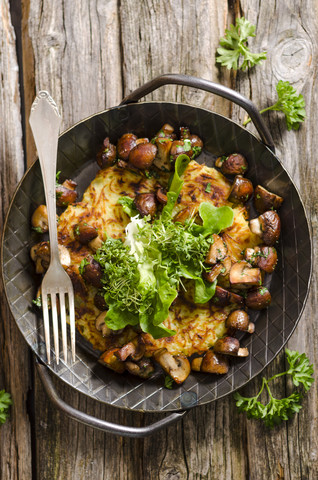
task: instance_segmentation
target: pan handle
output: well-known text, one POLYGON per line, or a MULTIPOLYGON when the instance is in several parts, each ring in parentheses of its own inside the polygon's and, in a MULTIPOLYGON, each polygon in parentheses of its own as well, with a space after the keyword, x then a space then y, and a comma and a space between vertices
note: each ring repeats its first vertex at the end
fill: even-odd
POLYGON ((50 377, 47 367, 36 359, 36 368, 46 393, 54 406, 63 411, 66 415, 82 424, 101 430, 105 432, 126 437, 139 438, 143 438, 149 436, 162 429, 182 419, 188 412, 188 410, 173 413, 154 423, 143 427, 134 427, 116 424, 94 417, 74 408, 62 400, 58 394, 50 377))
POLYGON ((263 121, 259 112, 254 104, 248 99, 239 93, 225 86, 203 79, 191 76, 180 74, 163 74, 151 80, 135 90, 123 99, 120 105, 124 105, 130 103, 134 103, 144 96, 164 85, 170 84, 183 85, 207 91, 218 95, 229 100, 245 109, 253 122, 264 144, 274 152, 275 152, 274 143, 271 134, 263 121))

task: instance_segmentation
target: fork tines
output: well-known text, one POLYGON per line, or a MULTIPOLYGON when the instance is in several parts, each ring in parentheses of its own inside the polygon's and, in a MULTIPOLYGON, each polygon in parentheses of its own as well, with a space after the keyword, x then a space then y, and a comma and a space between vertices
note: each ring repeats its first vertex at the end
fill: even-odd
POLYGON ((50 315, 49 310, 51 309, 55 355, 57 364, 59 364, 60 355, 59 344, 59 334, 58 315, 60 317, 64 361, 67 363, 68 358, 67 339, 67 323, 66 304, 68 304, 70 331, 71 343, 72 361, 75 362, 75 321, 74 298, 73 289, 58 288, 58 291, 45 288, 44 289, 42 284, 42 304, 44 324, 44 330, 46 347, 47 361, 50 365, 51 361, 50 338, 50 315), (67 296, 68 303, 66 300, 67 296))

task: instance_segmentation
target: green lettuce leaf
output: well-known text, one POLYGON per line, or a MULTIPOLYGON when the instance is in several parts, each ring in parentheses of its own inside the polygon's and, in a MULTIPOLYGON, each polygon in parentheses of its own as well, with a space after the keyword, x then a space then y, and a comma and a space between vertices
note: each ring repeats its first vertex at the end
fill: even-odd
POLYGON ((170 217, 179 195, 181 191, 183 185, 183 181, 181 177, 184 173, 190 161, 190 159, 187 155, 183 154, 177 157, 175 164, 175 172, 172 179, 167 195, 168 199, 167 203, 163 209, 161 214, 163 219, 170 217))
POLYGON ((115 305, 117 304, 111 304, 105 318, 105 322, 108 327, 113 330, 118 330, 124 328, 128 325, 138 325, 139 321, 139 316, 130 312, 127 310, 122 310, 115 305))
POLYGON ((221 231, 229 227, 233 224, 234 217, 234 213, 233 209, 227 206, 220 207, 216 207, 210 203, 206 202, 202 202, 199 207, 199 214, 202 220, 202 225, 193 224, 191 230, 194 235, 202 235, 206 237, 213 234, 217 234, 221 231))

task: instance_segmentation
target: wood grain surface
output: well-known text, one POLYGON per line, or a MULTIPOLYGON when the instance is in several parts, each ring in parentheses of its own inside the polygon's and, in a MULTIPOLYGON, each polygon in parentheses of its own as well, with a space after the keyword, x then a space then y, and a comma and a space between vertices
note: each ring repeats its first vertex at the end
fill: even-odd
MULTIPOLYGON (((250 98, 261 109, 276 101, 275 87, 279 79, 288 80, 305 97, 307 118, 299 131, 288 132, 282 114, 272 111, 264 117, 272 133, 279 156, 299 188, 311 223, 315 258, 318 234, 317 215, 317 149, 318 100, 317 77, 318 0, 275 1, 237 0, 169 0, 165 2, 157 0, 78 0, 68 1, 30 0, 14 1, 0 0, 0 65, 1 81, 0 104, 1 226, 14 189, 23 172, 25 157, 29 166, 37 156, 27 121, 36 90, 47 89, 61 107, 64 129, 87 116, 119 103, 122 98, 143 83, 162 73, 184 73, 212 80, 230 86, 250 98), (267 61, 245 72, 230 72, 215 65, 215 53, 220 37, 236 16, 244 16, 257 26, 257 35, 249 43, 252 51, 267 51, 267 61)), ((0 428, 0 480, 86 479, 111 480, 157 479, 164 480, 202 479, 249 480, 317 480, 318 474, 317 381, 306 397, 299 415, 274 430, 270 430, 238 413, 232 396, 192 411, 179 423, 146 439, 130 439, 111 436, 76 423, 54 409, 47 399, 34 368, 29 352, 9 313, 1 289, 0 350, 0 387, 12 392, 14 403, 9 421, 0 428)), ((53 379, 60 396, 75 407, 101 418, 129 425, 141 426, 162 417, 156 414, 128 413, 96 402, 53 379)), ((307 353, 318 371, 317 270, 315 265, 310 294, 300 322, 287 346, 307 353)), ((158 100, 176 100, 214 110, 241 122, 246 118, 243 110, 207 93, 184 87, 162 87, 146 98, 158 100)), ((285 360, 282 352, 263 373, 269 376, 285 369, 285 360)), ((255 393, 260 386, 262 374, 242 390, 247 396, 255 393)), ((292 385, 279 381, 276 386, 277 396, 289 394, 292 385)))

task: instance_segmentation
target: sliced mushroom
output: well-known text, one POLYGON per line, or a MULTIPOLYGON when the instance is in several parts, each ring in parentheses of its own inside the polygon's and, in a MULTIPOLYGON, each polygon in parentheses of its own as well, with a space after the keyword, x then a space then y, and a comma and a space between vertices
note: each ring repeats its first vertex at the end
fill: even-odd
POLYGON ((127 133, 123 135, 122 135, 118 141, 117 144, 117 151, 118 157, 122 160, 127 161, 130 153, 132 149, 136 146, 137 136, 131 133, 127 133))
POLYGON ((60 245, 60 243, 58 246, 60 261, 63 267, 66 268, 70 266, 71 262, 71 258, 69 250, 64 245, 60 245))
POLYGON ((225 374, 229 371, 229 366, 228 359, 221 355, 217 354, 211 350, 208 350, 203 357, 194 358, 191 363, 191 369, 195 371, 199 371, 209 373, 221 374, 225 374))
POLYGON ((101 277, 102 279, 102 270, 100 265, 97 261, 92 258, 94 257, 89 257, 88 259, 89 263, 83 266, 82 276, 85 281, 90 284, 96 287, 97 288, 101 288, 102 286, 101 277))
POLYGON ((173 221, 176 222, 180 223, 184 225, 187 221, 191 219, 194 213, 194 211, 193 207, 187 207, 181 210, 174 216, 173 221))
POLYGON ((95 326, 98 331, 101 331, 103 337, 109 336, 112 332, 112 330, 106 325, 105 320, 105 316, 106 318, 107 311, 102 311, 97 317, 95 322, 95 326))
POLYGON ((88 243, 89 248, 95 252, 100 248, 102 247, 103 241, 100 237, 101 236, 98 236, 96 237, 88 243))
POLYGON ((277 261, 277 252, 275 248, 271 246, 262 246, 253 248, 247 248, 244 253, 244 257, 251 265, 256 266, 267 273, 272 273, 276 267, 277 261))
POLYGON ((284 199, 281 197, 271 192, 270 192, 260 185, 257 185, 254 192, 254 205, 257 211, 262 214, 267 211, 272 209, 277 210, 282 204, 284 199))
POLYGON ((236 356, 241 357, 245 357, 249 355, 248 349, 246 348, 241 348, 240 345, 239 340, 233 337, 227 336, 217 340, 213 347, 214 352, 226 355, 236 356))
POLYGON ((244 261, 240 261, 233 264, 230 271, 229 276, 229 280, 231 285, 237 288, 248 288, 252 286, 259 285, 262 283, 262 279, 261 272, 259 268, 252 268, 248 262, 244 261))
POLYGON ((232 304, 243 305, 244 303, 244 299, 243 297, 239 295, 229 291, 217 285, 216 288, 214 297, 212 299, 213 303, 223 307, 232 304))
POLYGON ((234 180, 230 193, 229 197, 229 201, 235 203, 246 203, 252 196, 254 191, 252 182, 249 179, 245 178, 241 175, 237 175, 234 180))
POLYGON ((214 234, 212 236, 213 242, 211 245, 205 261, 208 265, 213 265, 219 261, 224 259, 227 255, 227 247, 225 243, 220 235, 214 234))
POLYGON ((246 306, 251 309, 254 310, 261 310, 266 308, 270 305, 271 301, 271 295, 269 291, 266 287, 262 286, 261 286, 257 288, 249 291, 246 296, 245 301, 246 306))
MULTIPOLYGON (((48 241, 38 243, 31 248, 30 253, 31 258, 35 263, 36 273, 41 274, 45 273, 49 266, 50 262, 50 247, 48 241)), ((66 268, 70 265, 71 261, 70 254, 67 248, 62 245, 58 245, 60 260, 63 267, 66 268)))
MULTIPOLYGON (((120 360, 125 361, 126 361, 128 357, 131 357, 135 355, 137 348, 133 341, 129 342, 120 348, 116 353, 116 355, 120 360)), ((139 358, 135 358, 136 360, 141 358, 143 355, 143 353, 142 353, 139 358)))
POLYGON ((156 191, 156 197, 159 203, 163 205, 167 204, 168 199, 167 195, 165 191, 162 187, 158 187, 156 191))
POLYGON ((56 202, 57 206, 64 207, 75 202, 77 198, 77 193, 75 189, 77 185, 77 183, 72 180, 68 179, 61 184, 62 185, 58 184, 56 187, 56 202))
POLYGON ((90 225, 85 222, 80 222, 79 224, 75 225, 73 230, 75 239, 78 240, 81 244, 86 245, 92 240, 98 236, 98 232, 96 228, 90 225))
POLYGON ((227 318, 225 325, 228 328, 232 330, 237 330, 252 333, 255 331, 255 326, 253 322, 250 322, 249 316, 245 310, 233 310, 227 318))
POLYGON ((220 263, 214 265, 213 268, 209 271, 204 274, 205 278, 208 282, 213 283, 223 270, 224 268, 222 264, 220 263))
POLYGON ((99 362, 105 365, 109 368, 117 372, 118 373, 122 373, 124 372, 126 368, 125 363, 118 359, 115 354, 119 349, 120 348, 111 348, 103 353, 99 358, 99 362))
POLYGON ((240 174, 242 175, 246 172, 248 168, 248 164, 246 158, 241 154, 237 153, 233 153, 227 157, 220 157, 216 160, 215 165, 216 167, 221 168, 221 172, 226 175, 236 175, 240 174))
POLYGON ((130 151, 128 159, 131 164, 135 167, 142 170, 147 169, 151 166, 156 156, 157 151, 157 147, 153 144, 149 142, 149 143, 138 144, 130 151))
POLYGON ((40 233, 44 233, 48 231, 48 220, 47 209, 46 205, 41 205, 36 208, 31 218, 31 224, 34 229, 35 229, 40 233))
POLYGON ((145 379, 145 378, 149 378, 154 372, 154 367, 150 359, 144 358, 141 359, 133 362, 134 361, 127 360, 125 363, 126 368, 128 372, 132 374, 145 379))
POLYGON ((161 137, 154 140, 155 144, 157 148, 157 151, 156 156, 153 163, 158 169, 165 171, 170 171, 172 167, 172 165, 170 159, 170 152, 172 144, 172 140, 169 138, 161 138, 161 137))
POLYGON ((45 241, 32 246, 30 253, 31 258, 35 263, 35 267, 37 275, 38 274, 43 274, 47 269, 49 265, 50 261, 50 253, 49 242, 45 241))
POLYGON ((225 258, 220 261, 220 265, 221 264, 223 268, 220 273, 220 276, 223 277, 224 277, 229 274, 232 265, 232 261, 230 256, 226 256, 225 258))
POLYGON ((178 384, 180 384, 184 382, 190 373, 191 370, 189 361, 186 356, 182 355, 173 355, 168 352, 166 348, 164 348, 159 350, 154 353, 154 358, 161 366, 166 373, 178 384))
POLYGON ((150 215, 152 218, 156 215, 157 209, 156 198, 154 193, 140 193, 142 194, 137 194, 134 200, 134 203, 137 209, 142 217, 150 215))
POLYGON ((111 165, 115 162, 116 158, 116 149, 115 145, 111 144, 109 138, 110 137, 106 137, 103 142, 103 145, 97 154, 96 159, 98 164, 101 169, 103 169, 111 165))
POLYGON ((252 232, 261 237, 265 244, 271 246, 275 244, 278 240, 280 235, 281 225, 280 218, 276 212, 272 210, 268 210, 257 218, 250 220, 250 228, 252 232))
POLYGON ((94 304, 99 310, 104 311, 107 309, 107 305, 105 301, 104 295, 103 295, 102 291, 98 292, 97 292, 94 297, 94 304))

